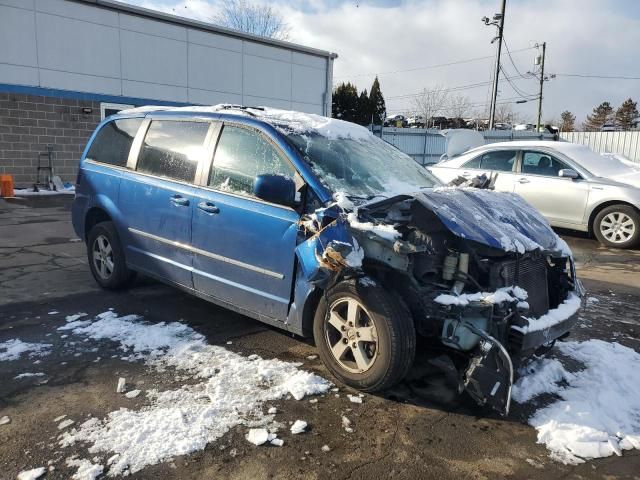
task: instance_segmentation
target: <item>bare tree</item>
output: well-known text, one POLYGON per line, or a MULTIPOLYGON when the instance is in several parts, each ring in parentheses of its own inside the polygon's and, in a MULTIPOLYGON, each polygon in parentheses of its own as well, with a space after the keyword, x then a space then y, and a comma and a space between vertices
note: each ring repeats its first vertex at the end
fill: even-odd
POLYGON ((464 118, 468 116, 471 111, 472 102, 467 96, 459 94, 460 95, 450 96, 448 103, 448 113, 451 118, 464 118))
POLYGON ((496 105, 495 116, 495 121, 499 123, 507 123, 511 124, 516 123, 518 119, 516 115, 513 111, 512 105, 509 103, 499 103, 496 105))
POLYGON ((413 108, 417 114, 423 116, 425 122, 427 127, 430 127, 429 120, 433 117, 438 115, 442 116, 445 111, 447 104, 449 93, 442 85, 437 85, 431 88, 425 88, 412 100, 413 108))
POLYGON ((261 36, 281 40, 289 40, 289 27, 281 15, 270 6, 251 3, 245 0, 226 0, 223 4, 221 12, 212 18, 212 22, 225 27, 261 36))

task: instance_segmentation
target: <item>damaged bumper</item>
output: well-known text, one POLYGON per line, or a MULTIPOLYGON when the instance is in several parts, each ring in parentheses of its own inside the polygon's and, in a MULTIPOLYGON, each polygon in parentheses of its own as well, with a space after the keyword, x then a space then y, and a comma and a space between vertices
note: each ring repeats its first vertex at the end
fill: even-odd
POLYGON ((451 321, 445 321, 442 340, 444 344, 453 347, 468 346, 471 338, 477 346, 467 351, 471 354, 468 366, 462 373, 461 390, 465 390, 478 404, 490 406, 504 416, 509 413, 512 386, 514 381, 514 365, 520 359, 531 355, 540 348, 566 336, 577 322, 584 295, 582 285, 577 281, 575 290, 570 292, 564 302, 539 318, 528 318, 517 311, 515 301, 511 306, 501 305, 494 305, 488 308, 492 313, 485 323, 478 320, 481 310, 487 311, 487 306, 479 302, 473 302, 458 309, 459 321, 455 328, 451 330, 451 321), (489 325, 493 325, 491 334, 487 332, 489 325), (496 337, 505 339, 502 343, 496 337))

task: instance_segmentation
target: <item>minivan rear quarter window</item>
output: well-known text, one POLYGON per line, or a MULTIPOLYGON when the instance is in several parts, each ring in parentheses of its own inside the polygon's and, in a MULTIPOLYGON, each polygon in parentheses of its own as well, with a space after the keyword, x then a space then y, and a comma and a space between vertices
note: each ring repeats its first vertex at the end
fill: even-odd
POLYGON ((206 122, 180 121, 170 120, 153 120, 150 125, 145 137, 139 156, 137 164, 137 171, 161 177, 190 183, 194 181, 198 162, 206 152, 205 141, 210 124, 206 122))
POLYGON ((124 119, 113 120, 104 125, 98 132, 86 156, 87 159, 107 164, 124 167, 126 166, 129 153, 133 140, 143 120, 142 118, 128 118, 124 119))

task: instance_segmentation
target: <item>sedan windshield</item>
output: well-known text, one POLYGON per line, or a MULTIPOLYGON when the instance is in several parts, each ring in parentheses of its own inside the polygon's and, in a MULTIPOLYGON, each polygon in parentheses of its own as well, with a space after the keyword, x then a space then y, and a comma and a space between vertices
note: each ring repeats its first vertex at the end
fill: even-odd
POLYGON ((344 193, 348 196, 368 199, 379 196, 389 197, 397 194, 414 192, 421 189, 441 185, 436 178, 407 155, 375 136, 371 135, 357 138, 329 138, 314 132, 296 133, 286 132, 287 136, 303 155, 324 184, 334 193, 344 193))

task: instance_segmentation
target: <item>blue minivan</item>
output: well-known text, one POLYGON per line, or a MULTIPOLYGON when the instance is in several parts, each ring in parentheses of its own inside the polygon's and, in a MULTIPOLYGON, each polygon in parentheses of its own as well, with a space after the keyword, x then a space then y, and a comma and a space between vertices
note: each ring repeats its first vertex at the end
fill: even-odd
POLYGON ((576 321, 583 294, 569 249, 537 211, 516 195, 475 188, 446 187, 411 158, 358 125, 305 113, 228 105, 209 107, 150 107, 130 110, 108 118, 97 127, 81 158, 72 213, 75 232, 86 242, 90 269, 97 283, 110 290, 128 287, 137 271, 210 301, 301 336, 313 336, 323 363, 341 382, 365 391, 378 391, 401 381, 413 363, 418 337, 429 355, 447 355, 458 374, 460 391, 465 390, 477 401, 507 414, 517 361, 550 348, 557 339, 565 338, 576 321))

